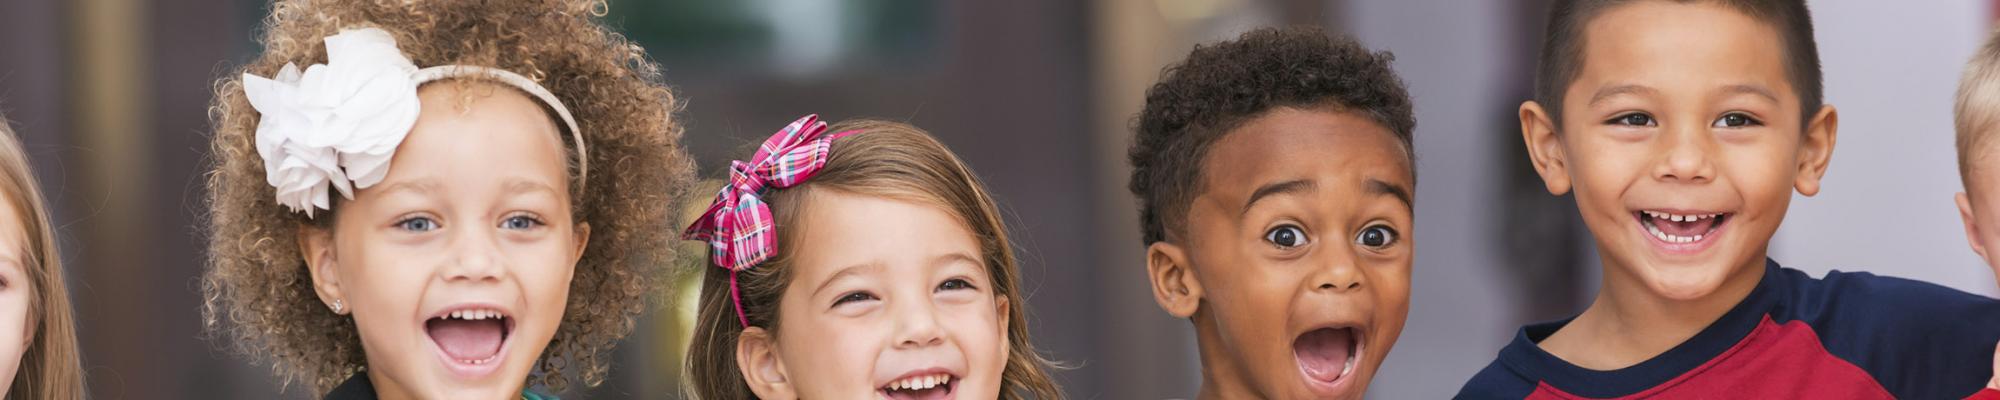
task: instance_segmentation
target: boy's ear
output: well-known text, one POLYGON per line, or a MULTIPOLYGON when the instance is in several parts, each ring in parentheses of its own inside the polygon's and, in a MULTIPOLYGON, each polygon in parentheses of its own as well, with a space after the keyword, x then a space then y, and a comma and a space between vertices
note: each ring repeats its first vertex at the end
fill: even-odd
POLYGON ((333 307, 336 302, 344 303, 337 272, 337 262, 330 230, 302 223, 298 225, 297 240, 315 289, 321 301, 337 314, 346 314, 352 311, 349 307, 333 307))
POLYGON ((1164 241, 1159 241, 1148 246, 1147 263, 1148 277, 1156 300, 1161 307, 1174 316, 1185 319, 1191 317, 1198 309, 1203 293, 1201 284, 1195 276, 1189 263, 1184 249, 1177 245, 1164 241))
POLYGON ((754 326, 745 329, 738 337, 736 356, 740 374, 744 377, 746 384, 759 399, 774 400, 798 399, 798 395, 787 379, 788 374, 775 346, 774 339, 766 329, 754 326))
POLYGON ((1547 189, 1551 194, 1560 196, 1571 191, 1571 181, 1567 169, 1564 148, 1556 130, 1556 125, 1544 108, 1538 103, 1532 100, 1523 102, 1519 109, 1522 136, 1532 165, 1543 180, 1547 189))
POLYGON ((1822 179, 1829 165, 1837 136, 1838 115, 1833 105, 1824 105, 1808 122, 1804 136, 1801 142, 1798 155, 1799 165, 1795 180, 1795 188, 1801 195, 1814 196, 1819 192, 1822 179))
POLYGON ((1981 229, 1978 225, 1968 194, 1964 192, 1958 192, 1954 196, 1963 224, 1966 237, 1972 250, 1984 260, 1988 260, 1986 250, 1983 246, 1979 231, 1981 229))

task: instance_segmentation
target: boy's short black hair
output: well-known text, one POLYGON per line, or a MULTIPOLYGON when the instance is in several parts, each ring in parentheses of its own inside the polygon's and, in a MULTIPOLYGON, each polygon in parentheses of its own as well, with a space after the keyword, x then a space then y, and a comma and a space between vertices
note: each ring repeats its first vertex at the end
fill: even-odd
POLYGON ((1159 82, 1147 90, 1145 105, 1135 121, 1136 136, 1128 156, 1133 168, 1129 189, 1140 198, 1144 244, 1164 241, 1168 229, 1183 230, 1187 209, 1198 190, 1203 161, 1208 149, 1226 133, 1253 118, 1276 108, 1332 107, 1365 116, 1389 130, 1402 145, 1409 165, 1415 166, 1412 139, 1415 122, 1412 103, 1403 82, 1391 68, 1392 53, 1372 52, 1350 37, 1330 37, 1318 27, 1261 28, 1243 34, 1235 40, 1197 46, 1181 64, 1166 67, 1159 82))
MULTIPOLYGON (((1822 74, 1809 10, 1803 0, 1654 0, 1686 4, 1700 2, 1719 4, 1771 26, 1778 32, 1788 78, 1802 106, 1801 121, 1808 120, 1819 111, 1823 103, 1822 74)), ((1560 130, 1561 112, 1564 93, 1581 72, 1583 65, 1584 31, 1590 21, 1607 10, 1639 0, 1555 0, 1550 4, 1547 28, 1537 70, 1535 86, 1535 99, 1548 113, 1560 130)), ((1759 38, 1744 40, 1764 40, 1759 38)))

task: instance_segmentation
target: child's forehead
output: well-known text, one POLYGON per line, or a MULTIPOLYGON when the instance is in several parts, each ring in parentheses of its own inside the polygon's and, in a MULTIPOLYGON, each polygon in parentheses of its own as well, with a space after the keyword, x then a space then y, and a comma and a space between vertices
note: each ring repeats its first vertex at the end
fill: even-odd
MULTIPOLYGON (((1723 5, 1703 2, 1684 3, 1645 1, 1605 10, 1586 24, 1577 61, 1581 68, 1569 91, 1568 96, 1594 96, 1604 86, 1639 85, 1660 91, 1696 89, 1726 90, 1747 87, 1758 89, 1750 91, 1781 99, 1798 100, 1787 75, 1785 52, 1779 32, 1771 25, 1723 5)), ((1592 97, 1566 99, 1571 103, 1591 101, 1592 97)))
POLYGON ((1275 110, 1248 121, 1219 138, 1204 159, 1197 197, 1228 203, 1245 203, 1259 187, 1293 181, 1307 183, 1314 188, 1365 197, 1375 192, 1363 189, 1384 184, 1406 196, 1413 187, 1412 166, 1403 143, 1385 128, 1368 117, 1354 112, 1329 108, 1299 109, 1286 108, 1275 110))

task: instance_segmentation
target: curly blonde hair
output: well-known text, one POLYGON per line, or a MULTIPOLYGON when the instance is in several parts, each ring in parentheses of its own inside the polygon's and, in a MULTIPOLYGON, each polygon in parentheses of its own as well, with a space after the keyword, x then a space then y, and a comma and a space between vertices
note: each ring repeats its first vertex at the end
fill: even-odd
MULTIPOLYGON (((286 63, 305 65, 327 62, 323 39, 344 29, 375 27, 390 32, 408 58, 420 67, 452 64, 497 67, 536 79, 573 111, 588 150, 587 170, 596 171, 584 186, 571 174, 576 218, 592 226, 591 240, 576 268, 563 320, 529 381, 560 392, 577 377, 587 386, 599 385, 607 375, 608 349, 634 328, 636 317, 652 304, 655 290, 666 278, 679 221, 672 211, 691 181, 692 163, 678 142, 683 130, 671 115, 679 104, 642 48, 598 22, 607 9, 603 1, 526 0, 418 1, 386 0, 287 0, 278 2, 263 25, 262 55, 218 80, 211 109, 213 163, 207 174, 208 267, 202 280, 204 325, 213 339, 260 362, 268 362, 287 387, 296 380, 322 394, 367 365, 353 320, 328 311, 316 294, 297 240, 302 229, 330 228, 331 211, 313 219, 281 207, 267 182, 254 137, 260 115, 248 103, 239 77, 244 73, 272 76, 286 63)), ((567 153, 574 159, 576 144, 563 134, 567 153)))

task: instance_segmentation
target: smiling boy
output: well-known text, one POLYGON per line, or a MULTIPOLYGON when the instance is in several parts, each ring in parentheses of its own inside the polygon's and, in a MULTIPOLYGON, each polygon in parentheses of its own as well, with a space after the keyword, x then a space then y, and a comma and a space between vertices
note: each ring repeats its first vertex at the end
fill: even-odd
POLYGON ((1147 94, 1129 157, 1134 169, 1129 188, 1141 199, 1148 275, 1156 300, 1169 314, 1186 319, 1195 327, 1202 365, 1201 399, 1298 398, 1359 398, 1401 332, 1408 309, 1414 175, 1411 142, 1414 120, 1411 103, 1400 79, 1390 70, 1391 54, 1370 52, 1352 39, 1328 37, 1316 28, 1254 30, 1235 40, 1196 47, 1184 62, 1169 68, 1147 94))
POLYGON ((1809 14, 1801 1, 1558 1, 1552 5, 1535 98, 1519 107, 1523 138, 1534 166, 1553 195, 1571 194, 1594 236, 1604 269, 1600 293, 1588 308, 1575 318, 1524 327, 1493 362, 1463 387, 1459 398, 1679 397, 1778 398, 1955 398, 1973 394, 1992 371, 1984 349, 2000 336, 2000 303, 1935 285, 1868 274, 1832 272, 1817 280, 1766 258, 1769 241, 1784 216, 1793 193, 1817 195, 1834 147, 1838 117, 1834 107, 1821 104, 1820 74, 1809 14))

